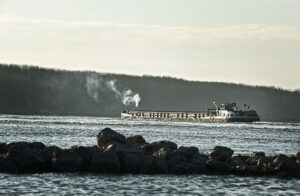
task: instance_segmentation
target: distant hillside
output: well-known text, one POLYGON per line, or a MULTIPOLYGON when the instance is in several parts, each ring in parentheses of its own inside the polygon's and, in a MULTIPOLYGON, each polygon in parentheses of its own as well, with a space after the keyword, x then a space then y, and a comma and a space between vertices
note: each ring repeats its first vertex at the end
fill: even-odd
POLYGON ((73 115, 119 116, 121 111, 125 109, 134 108, 138 105, 137 109, 159 110, 202 111, 212 106, 213 100, 218 103, 229 102, 237 102, 241 108, 246 103, 251 105, 259 114, 262 120, 269 121, 300 121, 300 92, 294 91, 294 92, 272 87, 256 86, 250 86, 238 84, 211 82, 198 82, 166 77, 141 76, 134 76, 114 74, 107 74, 92 72, 69 71, 48 69, 28 66, 8 65, 1 64, 0 67, 0 113, 19 114, 73 115))

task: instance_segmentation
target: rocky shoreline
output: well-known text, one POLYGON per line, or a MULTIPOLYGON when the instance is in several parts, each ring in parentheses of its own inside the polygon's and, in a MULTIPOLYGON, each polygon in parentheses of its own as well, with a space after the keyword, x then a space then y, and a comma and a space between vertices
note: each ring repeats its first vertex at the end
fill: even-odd
POLYGON ((266 156, 264 152, 253 152, 250 156, 240 155, 233 156, 234 151, 229 148, 221 146, 217 146, 207 155, 199 153, 198 147, 179 147, 174 143, 170 141, 160 141, 147 143, 143 137, 139 135, 127 137, 109 128, 105 128, 98 133, 97 138, 97 145, 92 147, 74 146, 69 149, 62 149, 56 146, 46 146, 42 143, 38 142, 24 142, 0 143, 0 172, 5 173, 33 173, 56 172, 90 172, 120 174, 126 173, 135 174, 230 174, 244 176, 263 176, 296 178, 300 178, 300 151, 295 155, 289 156, 282 154, 271 156, 266 156))

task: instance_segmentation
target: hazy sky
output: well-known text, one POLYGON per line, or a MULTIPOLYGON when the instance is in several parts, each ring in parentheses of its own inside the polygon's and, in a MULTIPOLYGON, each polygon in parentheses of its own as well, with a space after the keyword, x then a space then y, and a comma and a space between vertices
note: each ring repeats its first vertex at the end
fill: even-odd
POLYGON ((300 88, 300 0, 130 0, 0 0, 0 63, 11 63, 37 65, 54 68, 133 74, 162 75, 202 81, 219 81, 274 86, 290 89, 300 88))

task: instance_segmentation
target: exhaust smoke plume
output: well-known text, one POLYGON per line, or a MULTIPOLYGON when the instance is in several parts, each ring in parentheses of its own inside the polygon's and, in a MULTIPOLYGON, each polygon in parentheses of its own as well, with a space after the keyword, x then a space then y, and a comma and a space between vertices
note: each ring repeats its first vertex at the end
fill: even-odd
POLYGON ((108 89, 115 93, 116 98, 118 98, 122 97, 121 94, 121 92, 117 89, 116 84, 116 80, 112 80, 105 82, 105 83, 108 89))
POLYGON ((101 89, 101 80, 97 78, 98 77, 94 74, 91 75, 86 78, 86 88, 88 96, 94 100, 94 101, 98 103, 100 101, 98 91, 98 89, 101 89))
POLYGON ((136 106, 134 107, 138 107, 141 100, 141 96, 137 93, 133 93, 133 91, 127 88, 123 88, 121 91, 117 86, 117 80, 110 80, 106 81, 99 77, 95 74, 92 74, 86 78, 86 87, 88 96, 98 103, 101 100, 100 95, 102 93, 108 93, 109 91, 113 93, 117 99, 121 101, 125 106, 134 105, 136 106))
POLYGON ((138 107, 139 103, 141 100, 141 98, 139 94, 133 94, 133 93, 130 89, 123 92, 123 94, 122 101, 124 105, 130 105, 131 103, 135 103, 135 107, 138 107))

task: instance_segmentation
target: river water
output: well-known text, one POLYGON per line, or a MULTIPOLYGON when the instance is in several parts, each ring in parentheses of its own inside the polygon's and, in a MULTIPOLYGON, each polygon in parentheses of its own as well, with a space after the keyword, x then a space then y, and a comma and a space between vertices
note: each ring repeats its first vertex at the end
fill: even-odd
MULTIPOLYGON (((35 116, 13 115, 0 115, 0 142, 25 141, 39 141, 47 145, 54 145, 64 148, 68 148, 74 145, 91 146, 96 145, 96 136, 101 129, 109 127, 127 136, 136 135, 141 135, 149 142, 164 140, 170 140, 181 146, 197 146, 201 153, 208 154, 214 146, 219 145, 226 146, 234 150, 234 154, 249 154, 255 151, 264 151, 268 156, 281 153, 292 155, 300 151, 300 123, 261 122, 257 123, 200 123, 178 122, 146 121, 124 120, 117 118, 60 116, 35 116)), ((47 173, 45 174, 30 174, 22 175, 0 174, 0 194, 57 194, 61 195, 78 194, 123 194, 127 195, 138 194, 160 194, 164 195, 187 194, 213 195, 218 194, 233 195, 280 195, 284 194, 300 195, 300 179, 285 179, 258 177, 223 176, 215 175, 104 175, 89 173, 47 173)))

